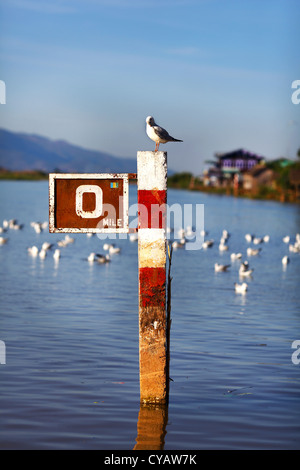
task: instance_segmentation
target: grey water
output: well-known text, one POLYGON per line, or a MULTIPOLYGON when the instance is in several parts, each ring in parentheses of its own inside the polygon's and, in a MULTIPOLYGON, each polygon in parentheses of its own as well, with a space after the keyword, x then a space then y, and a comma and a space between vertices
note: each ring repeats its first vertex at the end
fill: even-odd
MULTIPOLYGON (((5 363, 0 363, 0 449, 134 449, 137 444, 155 433, 148 415, 143 428, 146 436, 138 435, 139 420, 144 417, 139 402, 138 327, 138 269, 137 244, 127 239, 105 240, 80 234, 74 235, 74 242, 61 249, 61 258, 56 263, 52 255, 57 243, 65 234, 49 234, 47 229, 37 234, 30 223, 48 221, 48 182, 2 182, 0 186, 0 221, 14 219, 25 226, 20 230, 10 229, 0 235, 8 238, 7 243, 0 246, 1 311, 0 316, 0 339, 5 345, 5 363), (121 247, 121 252, 112 256, 111 263, 104 265, 90 264, 86 258, 92 252, 103 252, 103 244, 108 241, 121 247), (44 260, 30 256, 26 248, 35 244, 40 248, 45 241, 55 244, 44 260), (147 418, 150 425, 147 437, 147 418)), ((300 337, 300 253, 290 253, 282 238, 290 234, 292 242, 300 231, 300 205, 251 200, 193 192, 168 190, 168 204, 204 204, 205 229, 215 242, 214 246, 206 250, 179 249, 173 252, 172 265, 170 398, 167 412, 158 417, 160 410, 154 409, 161 426, 159 439, 161 449, 300 449, 300 372, 299 355, 293 345, 300 337), (235 294, 234 283, 239 282, 238 269, 241 261, 230 261, 231 252, 240 252, 254 270, 246 295, 235 294), (271 236, 269 242, 260 244, 262 250, 258 256, 246 257, 246 233, 271 236), (230 232, 228 252, 219 252, 218 245, 224 228, 230 232), (214 273, 215 262, 231 264, 227 273, 214 273), (284 268, 280 259, 287 254, 291 262, 284 268)), ((136 202, 135 189, 130 187, 130 203, 136 202)))

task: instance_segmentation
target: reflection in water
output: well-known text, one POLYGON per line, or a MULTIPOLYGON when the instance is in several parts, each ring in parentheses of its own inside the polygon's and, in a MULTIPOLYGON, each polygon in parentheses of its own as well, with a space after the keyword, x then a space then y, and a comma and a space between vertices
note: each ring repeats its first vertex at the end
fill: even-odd
POLYGON ((165 441, 166 431, 166 427, 168 419, 168 405, 146 404, 141 404, 139 414, 137 426, 137 433, 136 444, 133 450, 163 450, 165 441))

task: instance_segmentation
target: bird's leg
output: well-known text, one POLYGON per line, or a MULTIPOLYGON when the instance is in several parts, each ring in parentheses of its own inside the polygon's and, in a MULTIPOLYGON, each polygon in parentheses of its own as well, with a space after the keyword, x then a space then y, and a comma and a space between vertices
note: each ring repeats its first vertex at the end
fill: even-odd
POLYGON ((156 152, 157 152, 159 148, 160 142, 156 142, 155 151, 156 152))
POLYGON ((156 153, 158 149, 157 146, 158 142, 157 141, 155 147, 155 151, 156 153))

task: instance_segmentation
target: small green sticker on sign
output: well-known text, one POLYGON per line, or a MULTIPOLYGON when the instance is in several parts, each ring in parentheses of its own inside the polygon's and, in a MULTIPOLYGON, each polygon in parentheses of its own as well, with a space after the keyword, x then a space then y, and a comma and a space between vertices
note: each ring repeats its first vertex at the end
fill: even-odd
POLYGON ((111 188, 118 188, 118 182, 111 182, 110 185, 111 188))

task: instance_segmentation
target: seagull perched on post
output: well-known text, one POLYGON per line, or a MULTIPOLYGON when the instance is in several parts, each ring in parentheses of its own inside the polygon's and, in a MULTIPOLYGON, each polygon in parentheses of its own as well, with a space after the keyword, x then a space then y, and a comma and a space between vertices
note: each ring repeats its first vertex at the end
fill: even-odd
POLYGON ((151 115, 146 118, 146 132, 149 138, 155 142, 156 144, 155 148, 155 152, 157 152, 159 148, 160 143, 175 142, 182 142, 182 140, 176 139, 169 135, 169 134, 165 129, 161 127, 156 124, 154 119, 151 115))

